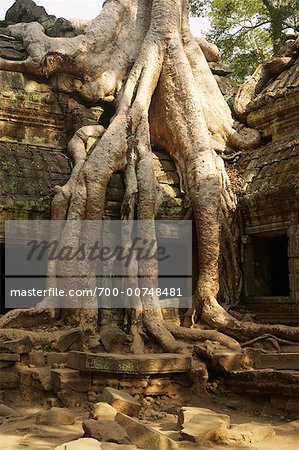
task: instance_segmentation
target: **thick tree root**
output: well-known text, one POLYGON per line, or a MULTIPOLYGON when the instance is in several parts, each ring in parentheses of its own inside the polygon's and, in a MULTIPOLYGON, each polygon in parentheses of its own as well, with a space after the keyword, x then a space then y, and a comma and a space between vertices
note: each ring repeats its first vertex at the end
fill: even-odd
MULTIPOLYGON (((233 128, 234 122, 229 109, 210 70, 207 60, 216 60, 219 56, 216 49, 202 40, 196 41, 191 34, 188 23, 188 0, 107 0, 100 15, 88 27, 86 33, 69 39, 47 37, 39 23, 14 25, 9 28, 11 35, 22 40, 29 55, 27 61, 14 61, 0 60, 0 69, 28 71, 37 75, 49 76, 63 72, 82 79, 69 89, 88 102, 115 101, 116 113, 107 130, 99 126, 83 127, 75 133, 69 144, 69 152, 75 164, 69 183, 57 189, 52 205, 53 233, 60 236, 61 242, 76 247, 80 244, 82 229, 78 221, 101 221, 105 212, 106 188, 113 173, 120 172, 125 173, 126 191, 122 209, 122 218, 125 222, 136 215, 147 238, 156 241, 154 222, 160 199, 153 164, 152 145, 163 147, 173 159, 185 190, 197 230, 200 267, 194 307, 206 323, 232 336, 255 337, 260 333, 268 332, 293 340, 299 339, 299 330, 288 327, 260 325, 239 322, 230 316, 216 301, 219 289, 219 267, 221 234, 236 203, 223 162, 215 151, 224 152, 229 144, 243 150, 259 143, 258 132, 233 128), (88 153, 89 137, 97 139, 92 151, 88 153), (62 230, 55 226, 56 219, 67 220, 62 230)), ((240 350, 238 342, 216 331, 171 327, 165 324, 156 296, 147 295, 139 299, 140 310, 131 313, 132 351, 141 353, 143 349, 143 333, 147 333, 156 340, 165 352, 186 352, 190 349, 179 340, 218 341, 229 349, 240 350)), ((74 298, 73 304, 61 310, 61 316, 67 323, 98 326, 98 299, 91 297, 82 299, 74 298)), ((73 284, 72 274, 89 273, 90 277, 86 283, 86 288, 96 287, 95 268, 87 262, 60 262, 49 266, 49 275, 54 276, 57 270, 65 274, 64 289, 73 284)), ((151 278, 138 278, 139 287, 157 286, 158 270, 157 261, 140 261, 138 268, 139 274, 151 274, 151 278)), ((245 114, 248 101, 266 76, 264 67, 258 73, 244 104, 243 99, 238 113, 245 114)), ((238 269, 237 258, 226 258, 227 264, 232 261, 235 280, 238 269)), ((233 256, 235 246, 226 241, 226 247, 233 256)), ((227 240, 232 239, 226 229, 227 240)))
POLYGON ((207 340, 217 342, 227 348, 233 350, 237 351, 241 349, 240 344, 235 340, 218 331, 214 330, 204 330, 196 328, 190 329, 174 325, 168 324, 166 326, 169 331, 177 338, 183 340, 192 342, 197 341, 201 342, 207 340))

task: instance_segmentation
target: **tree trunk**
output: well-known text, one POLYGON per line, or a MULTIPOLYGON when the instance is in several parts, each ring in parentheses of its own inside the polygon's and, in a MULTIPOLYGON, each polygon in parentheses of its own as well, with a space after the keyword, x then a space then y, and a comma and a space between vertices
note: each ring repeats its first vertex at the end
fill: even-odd
MULTIPOLYGON (((107 185, 113 173, 123 172, 126 184, 122 218, 127 220, 133 217, 136 207, 138 220, 148 222, 144 231, 148 239, 155 238, 154 222, 158 199, 151 146, 158 145, 167 151, 175 163, 191 206, 197 230, 200 267, 197 287, 194 297, 194 313, 211 326, 222 329, 233 335, 254 336, 261 330, 288 334, 288 328, 243 324, 234 319, 218 304, 220 247, 221 231, 226 228, 229 216, 236 204, 222 158, 216 152, 225 151, 226 146, 234 146, 242 149, 259 144, 259 134, 253 130, 243 130, 242 136, 234 130, 231 113, 210 70, 205 55, 209 55, 206 42, 196 41, 191 34, 188 22, 188 0, 107 0, 100 15, 89 25, 85 34, 70 38, 49 38, 38 23, 20 24, 8 27, 12 36, 22 38, 29 55, 25 62, 0 60, 0 69, 26 71, 51 78, 52 74, 62 72, 80 77, 81 83, 70 84, 69 91, 87 102, 110 101, 116 105, 116 113, 107 130, 100 126, 84 127, 76 132, 69 144, 69 152, 75 165, 70 179, 63 188, 57 187, 52 206, 52 219, 66 220, 65 228, 61 231, 62 241, 75 246, 80 242, 81 230, 74 225, 75 220, 95 221, 103 219, 107 185), (90 135, 98 139, 93 152, 86 157, 86 143, 90 135)), ((155 306, 157 299, 149 295, 140 299, 140 306, 131 316, 131 328, 133 339, 132 351, 143 352, 142 334, 146 332, 157 341, 164 350, 174 352, 187 351, 179 339, 201 340, 206 339, 217 340, 231 348, 240 348, 234 340, 214 331, 179 329, 164 324, 161 310, 155 306)), ((91 297, 86 308, 76 302, 76 308, 62 310, 62 317, 71 324, 96 327, 98 318, 97 299, 91 297)), ((138 268, 151 271, 153 284, 158 276, 157 261, 152 261, 150 266, 138 268)), ((95 276, 90 276, 88 287, 95 284, 95 276)), ((71 269, 66 263, 63 268, 66 275, 71 269)), ((88 273, 94 274, 91 266, 88 273)))

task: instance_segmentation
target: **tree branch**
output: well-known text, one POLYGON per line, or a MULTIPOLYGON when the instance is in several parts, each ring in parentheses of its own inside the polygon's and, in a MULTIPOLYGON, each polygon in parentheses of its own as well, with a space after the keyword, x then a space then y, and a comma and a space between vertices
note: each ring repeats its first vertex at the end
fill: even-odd
POLYGON ((234 37, 239 34, 237 33, 242 33, 244 30, 244 34, 254 29, 258 28, 262 26, 270 23, 270 20, 269 20, 262 22, 255 25, 249 26, 242 25, 239 30, 238 30, 234 33, 229 34, 226 36, 230 37, 234 37))

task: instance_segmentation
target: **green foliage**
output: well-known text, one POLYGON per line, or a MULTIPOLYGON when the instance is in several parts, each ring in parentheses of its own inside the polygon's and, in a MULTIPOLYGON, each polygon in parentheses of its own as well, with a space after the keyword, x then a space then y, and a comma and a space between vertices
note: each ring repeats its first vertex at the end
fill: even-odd
POLYGON ((46 353, 51 352, 54 350, 53 347, 52 343, 50 342, 45 343, 42 347, 42 352, 46 353))
POLYGON ((190 7, 193 15, 199 15, 208 14, 211 19, 211 29, 207 34, 207 39, 217 44, 223 53, 223 61, 229 64, 234 71, 234 78, 237 84, 252 73, 257 65, 278 51, 289 35, 297 34, 299 30, 299 0, 209 0, 205 1, 199 0, 190 0, 190 7))

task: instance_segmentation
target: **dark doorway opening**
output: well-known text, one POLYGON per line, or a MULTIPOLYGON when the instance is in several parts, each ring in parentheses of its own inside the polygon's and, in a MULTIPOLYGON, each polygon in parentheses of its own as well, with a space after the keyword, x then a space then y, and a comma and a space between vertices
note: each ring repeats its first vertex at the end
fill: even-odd
POLYGON ((289 296, 290 287, 289 284, 288 246, 288 238, 286 234, 278 235, 267 235, 251 236, 248 252, 247 265, 247 284, 249 296, 289 296))

